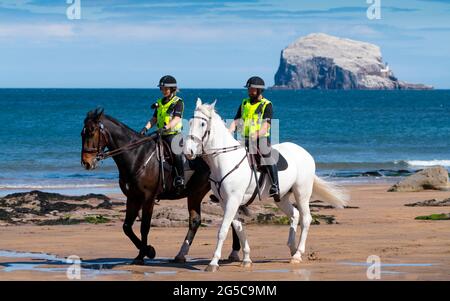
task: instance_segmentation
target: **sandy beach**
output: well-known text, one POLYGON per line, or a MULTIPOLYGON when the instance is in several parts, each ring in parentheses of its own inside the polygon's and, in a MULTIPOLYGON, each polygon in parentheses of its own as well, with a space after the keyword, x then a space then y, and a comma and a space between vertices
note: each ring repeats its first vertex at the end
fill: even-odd
MULTIPOLYGON (((156 249, 157 254, 155 260, 147 260, 145 266, 129 266, 130 260, 135 257, 136 251, 122 230, 120 221, 95 225, 91 224, 44 226, 28 225, 9 225, 0 227, 0 280, 67 280, 65 258, 72 255, 80 256, 82 263, 81 280, 296 280, 367 280, 367 258, 371 255, 377 255, 381 261, 381 280, 450 280, 450 221, 416 221, 415 216, 449 212, 448 207, 408 207, 404 204, 435 198, 442 199, 449 197, 449 192, 437 191, 407 192, 386 192, 390 185, 384 184, 348 185, 352 200, 349 205, 359 207, 351 209, 322 209, 319 214, 333 214, 338 224, 323 224, 311 226, 307 244, 307 251, 301 264, 289 264, 289 251, 286 245, 288 230, 287 225, 263 225, 253 224, 247 226, 253 264, 252 268, 246 269, 235 263, 223 262, 218 273, 203 272, 214 250, 218 228, 214 226, 200 228, 193 244, 186 264, 175 264, 170 261, 177 253, 187 229, 183 227, 152 227, 149 241, 156 249)), ((231 249, 231 236, 225 243, 222 258, 226 259, 231 249)), ((177 206, 186 206, 185 200, 175 202, 177 206)), ((162 201, 162 206, 171 206, 174 202, 162 201)), ((135 231, 139 229, 139 223, 135 223, 135 231)), ((116 194, 109 196, 116 198, 122 197, 116 194)))

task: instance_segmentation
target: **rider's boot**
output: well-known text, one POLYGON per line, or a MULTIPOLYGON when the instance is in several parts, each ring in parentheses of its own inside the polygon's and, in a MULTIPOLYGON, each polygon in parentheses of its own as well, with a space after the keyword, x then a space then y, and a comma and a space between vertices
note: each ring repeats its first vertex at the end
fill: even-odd
POLYGON ((280 192, 279 187, 278 172, 276 164, 272 165, 267 165, 267 169, 269 174, 272 181, 272 184, 269 190, 269 196, 274 198, 275 201, 278 202, 280 201, 280 192))
POLYGON ((179 193, 185 189, 184 174, 184 169, 182 155, 180 154, 178 155, 174 154, 174 164, 176 175, 177 175, 174 180, 174 184, 175 190, 179 193))

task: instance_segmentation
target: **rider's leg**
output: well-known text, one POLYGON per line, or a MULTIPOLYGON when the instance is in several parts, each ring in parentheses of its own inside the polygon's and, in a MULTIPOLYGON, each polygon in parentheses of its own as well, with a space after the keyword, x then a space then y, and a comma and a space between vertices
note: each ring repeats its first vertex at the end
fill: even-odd
POLYGON ((273 165, 268 165, 267 168, 268 171, 272 181, 272 184, 269 190, 269 196, 274 197, 275 201, 279 202, 280 198, 279 182, 278 177, 278 172, 276 164, 273 165))
POLYGON ((258 149, 262 156, 262 162, 265 164, 271 180, 272 184, 269 190, 269 196, 273 197, 276 202, 280 202, 280 191, 279 186, 278 171, 276 163, 271 157, 271 147, 270 140, 266 137, 260 137, 258 144, 258 149))
POLYGON ((176 135, 167 135, 163 136, 164 140, 168 143, 171 148, 172 153, 173 157, 173 163, 176 175, 174 179, 174 185, 176 189, 183 189, 185 184, 184 181, 184 169, 182 148, 183 140, 180 133, 176 135), (172 140, 176 140, 174 142, 175 145, 172 145, 172 140))

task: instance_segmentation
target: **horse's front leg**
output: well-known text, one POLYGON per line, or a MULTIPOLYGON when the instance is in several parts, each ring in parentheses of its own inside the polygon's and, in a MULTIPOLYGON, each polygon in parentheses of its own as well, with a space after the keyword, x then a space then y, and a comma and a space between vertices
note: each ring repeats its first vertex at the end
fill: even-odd
POLYGON ((218 233, 218 239, 216 249, 213 258, 205 270, 208 271, 214 272, 218 270, 219 266, 219 261, 221 257, 221 253, 223 245, 228 233, 229 227, 230 229, 231 224, 237 213, 240 203, 238 199, 231 198, 227 202, 225 206, 224 217, 218 233))
POLYGON ((189 214, 189 228, 184 240, 178 253, 175 257, 174 261, 180 263, 186 263, 186 257, 185 257, 188 253, 198 229, 201 224, 201 203, 204 197, 210 189, 210 184, 208 178, 209 172, 202 171, 198 171, 193 174, 188 184, 188 189, 190 192, 187 199, 187 203, 189 214))
POLYGON ((146 256, 152 259, 155 257, 156 253, 153 247, 150 245, 147 246, 148 236, 150 228, 154 204, 154 200, 152 199, 144 202, 142 209, 142 217, 140 230, 141 234, 141 247, 138 256, 134 259, 133 263, 139 265, 144 265, 144 259, 146 256))
POLYGON ((189 221, 189 228, 187 234, 179 251, 174 260, 175 262, 180 263, 185 263, 186 259, 185 257, 188 253, 195 236, 198 229, 201 224, 201 203, 202 199, 198 197, 194 197, 190 196, 188 199, 189 221))
POLYGON ((240 261, 239 252, 241 248, 241 244, 240 239, 237 233, 237 232, 236 228, 233 222, 232 225, 232 237, 233 239, 232 250, 228 258, 228 261, 231 262, 238 262, 240 261))
POLYGON ((234 230, 233 235, 236 233, 236 237, 237 235, 240 242, 240 245, 244 246, 243 247, 243 260, 241 266, 247 268, 251 267, 252 266, 252 262, 250 258, 250 248, 245 230, 241 221, 239 221, 237 217, 233 220, 232 225, 232 229, 234 230))
MULTIPOLYGON (((125 220, 123 224, 123 230, 139 251, 141 250, 143 246, 141 241, 135 234, 132 228, 137 216, 139 211, 141 207, 141 202, 135 200, 137 199, 132 199, 128 198, 126 208, 126 215, 125 220)), ((151 246, 147 246, 147 256, 150 258, 154 258, 155 254, 155 250, 151 246)))

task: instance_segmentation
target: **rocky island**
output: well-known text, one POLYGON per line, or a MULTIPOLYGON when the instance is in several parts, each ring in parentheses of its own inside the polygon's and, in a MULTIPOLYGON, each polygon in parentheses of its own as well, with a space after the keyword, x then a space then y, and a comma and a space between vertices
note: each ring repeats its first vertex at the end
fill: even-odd
POLYGON ((364 89, 379 90, 412 89, 421 90, 434 88, 428 85, 407 83, 397 79, 387 64, 383 62, 380 48, 372 44, 328 35, 321 33, 314 33, 301 38, 282 50, 279 68, 275 75, 275 82, 274 89, 364 89))

